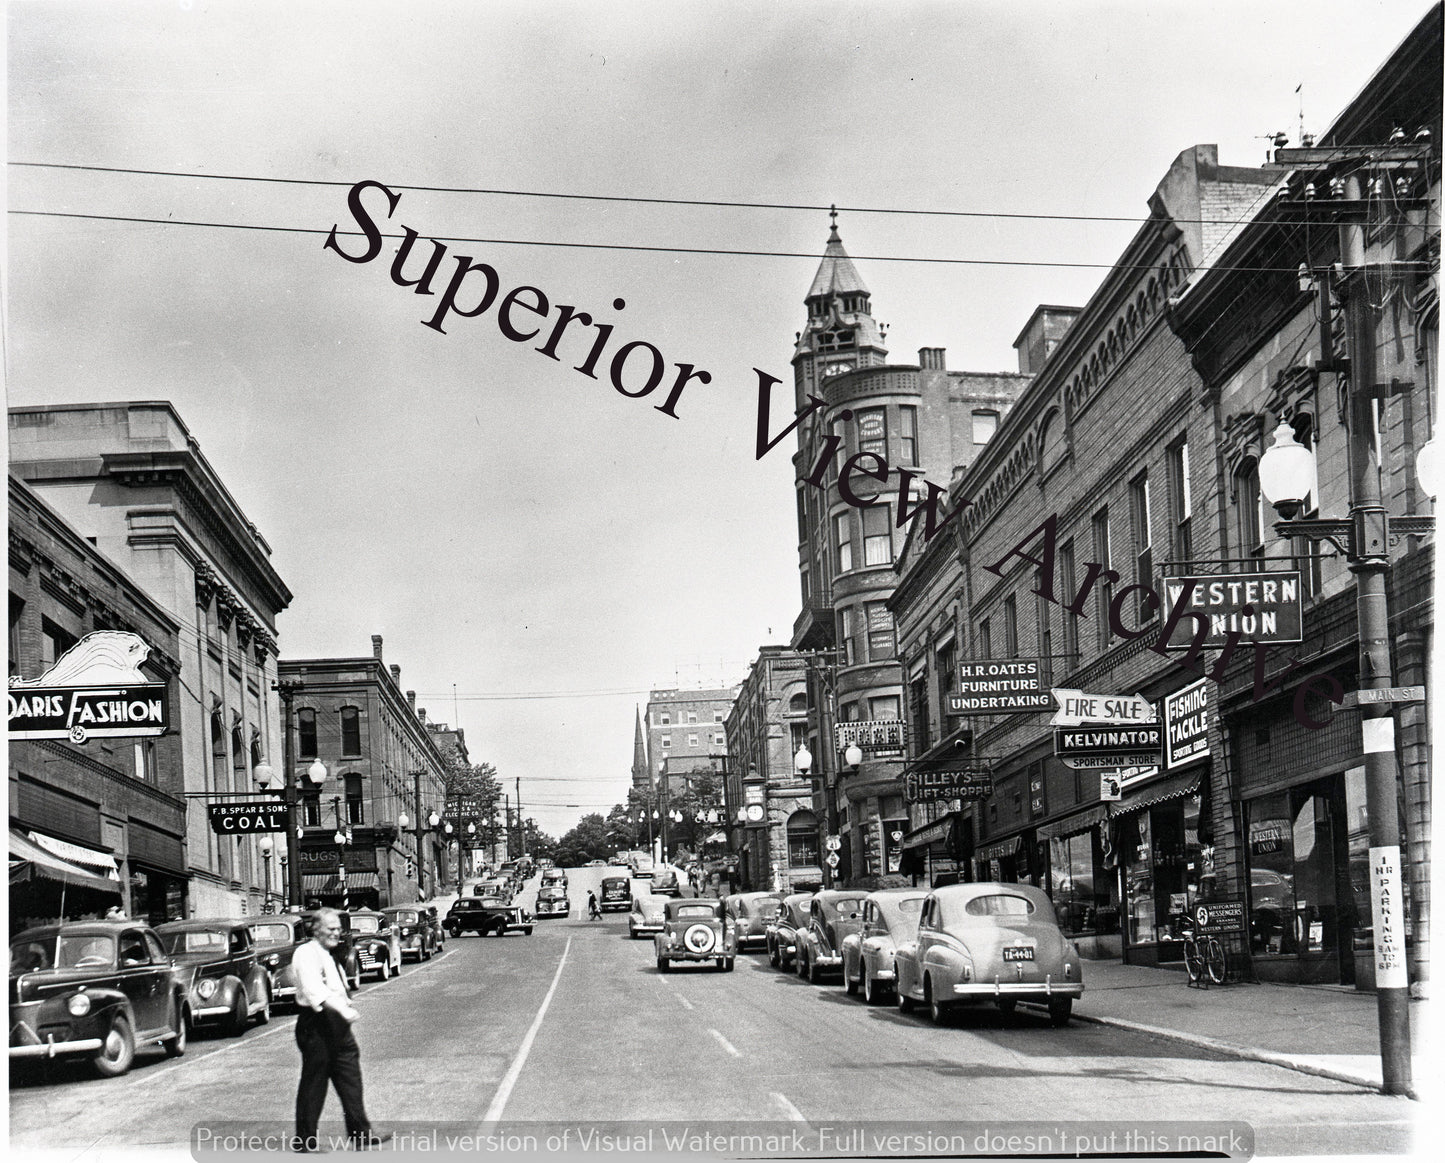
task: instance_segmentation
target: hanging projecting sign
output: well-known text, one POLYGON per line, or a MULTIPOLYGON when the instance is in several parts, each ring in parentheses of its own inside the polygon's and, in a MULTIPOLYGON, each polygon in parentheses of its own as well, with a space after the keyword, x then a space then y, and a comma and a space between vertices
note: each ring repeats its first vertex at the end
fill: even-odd
POLYGON ((1162 748, 1162 727, 1158 724, 1147 724, 1136 727, 1095 727, 1055 728, 1055 753, 1067 766, 1077 769, 1099 769, 1157 762, 1162 748))
POLYGON ((905 801, 911 803, 930 802, 957 799, 985 799, 993 793, 993 779, 991 769, 985 765, 944 771, 906 772, 904 795, 905 801))
MULTIPOLYGON (((1179 608, 1186 614, 1203 616, 1209 629, 1202 643, 1206 646, 1223 646, 1234 631, 1240 640, 1267 643, 1289 643, 1302 641, 1302 604, 1299 572, 1273 572, 1221 575, 1183 576, 1164 579, 1168 610, 1179 608)), ((1189 650, 1199 629, 1197 619, 1181 615, 1166 649, 1189 650)))
POLYGON ((1040 665, 1038 659, 1016 658, 1007 660, 968 661, 959 664, 959 693, 948 695, 948 713, 957 715, 1019 713, 1053 709, 1052 693, 1042 688, 1040 665))
POLYGON ((1140 695, 1116 695, 1096 694, 1069 688, 1053 688, 1051 694, 1059 708, 1050 722, 1057 726, 1079 726, 1087 723, 1108 724, 1116 723, 1126 725, 1154 722, 1158 716, 1153 703, 1140 695))
POLYGON ((238 834, 243 833, 285 831, 288 809, 283 801, 255 801, 250 802, 208 806, 208 816, 212 831, 218 834, 238 834))
POLYGON ((1175 768, 1209 756, 1208 723, 1208 679, 1201 679, 1164 698, 1164 712, 1166 736, 1165 765, 1169 768, 1175 768))
POLYGON ((902 749, 906 744, 906 725, 902 719, 881 719, 840 723, 836 725, 837 748, 840 752, 854 745, 864 751, 902 749))
POLYGON ((149 681, 139 669, 150 649, 136 634, 116 631, 100 631, 85 636, 61 656, 45 673, 35 680, 11 679, 8 694, 9 739, 62 739, 79 744, 89 739, 162 735, 168 728, 168 703, 165 683, 149 681))

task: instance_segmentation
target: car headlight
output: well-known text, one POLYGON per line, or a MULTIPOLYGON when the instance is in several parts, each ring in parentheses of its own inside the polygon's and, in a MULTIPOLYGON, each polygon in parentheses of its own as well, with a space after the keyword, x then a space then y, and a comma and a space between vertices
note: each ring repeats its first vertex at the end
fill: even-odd
POLYGON ((72 1016, 81 1017, 88 1013, 91 1008, 90 1000, 85 993, 77 993, 67 1000, 67 1009, 72 1016))
POLYGON ((214 979, 203 979, 196 987, 197 994, 203 1000, 209 1000, 215 993, 218 985, 214 979))
POLYGON ((273 969, 279 965, 280 959, 279 954, 273 953, 265 957, 265 964, 269 967, 273 969))

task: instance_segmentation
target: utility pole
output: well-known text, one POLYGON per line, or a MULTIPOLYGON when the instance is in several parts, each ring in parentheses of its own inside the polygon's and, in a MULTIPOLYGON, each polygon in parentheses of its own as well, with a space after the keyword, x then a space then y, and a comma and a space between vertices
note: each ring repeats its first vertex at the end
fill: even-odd
POLYGON ((295 694, 304 687, 302 683, 292 679, 279 679, 272 684, 282 702, 283 768, 281 793, 286 806, 287 898, 288 906, 294 909, 300 908, 302 903, 302 877, 299 830, 300 824, 294 765, 292 725, 292 705, 295 694))
MULTIPOLYGON (((1375 401, 1385 396, 1377 384, 1377 311, 1368 289, 1371 274, 1384 277, 1379 265, 1367 263, 1365 231, 1371 207, 1384 201, 1373 188, 1367 198, 1360 172, 1374 167, 1371 185, 1404 180, 1404 188, 1392 186, 1391 205, 1424 205, 1416 192, 1416 178, 1431 154, 1427 146, 1394 144, 1382 148, 1280 149, 1275 154, 1276 164, 1341 169, 1345 177, 1331 181, 1332 199, 1317 198, 1313 182, 1304 189, 1304 198, 1288 202, 1307 213, 1319 209, 1340 221, 1340 273, 1319 271, 1343 303, 1346 325, 1347 367, 1336 367, 1331 350, 1321 351, 1323 366, 1347 377, 1350 510, 1348 519, 1291 519, 1300 498, 1270 498, 1285 519, 1274 526, 1280 536, 1327 540, 1343 550, 1356 580, 1359 690, 1386 690, 1393 685, 1386 578, 1390 563, 1389 537, 1433 532, 1434 517, 1390 517, 1383 503, 1373 439, 1375 401), (1393 162, 1395 173, 1382 168, 1393 162)), ((1393 705, 1369 700, 1359 704, 1364 757, 1377 1006, 1383 1093, 1412 1095, 1408 968, 1404 951, 1404 917, 1393 705)), ((1328 339, 1328 290, 1321 294, 1322 334, 1328 339)))
POLYGON ((420 769, 410 772, 414 780, 415 834, 416 854, 416 870, 419 888, 419 899, 423 900, 427 899, 426 884, 426 860, 424 846, 425 829, 426 825, 423 813, 421 790, 421 780, 425 770, 420 769))

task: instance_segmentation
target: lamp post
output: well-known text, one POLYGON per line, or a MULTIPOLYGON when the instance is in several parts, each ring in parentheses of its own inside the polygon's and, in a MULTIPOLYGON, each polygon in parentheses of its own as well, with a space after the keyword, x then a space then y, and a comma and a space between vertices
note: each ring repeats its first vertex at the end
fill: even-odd
MULTIPOLYGON (((285 817, 287 842, 285 866, 288 870, 286 897, 290 908, 300 908, 302 901, 302 888, 299 829, 301 825, 298 816, 293 752, 292 723, 293 698, 304 687, 298 680, 279 678, 272 685, 282 704, 283 768, 280 790, 286 807, 285 817)), ((269 764, 257 765, 256 779, 264 787, 269 784, 272 773, 269 764)))
POLYGON ((336 830, 333 839, 338 849, 338 875, 341 893, 341 909, 345 911, 349 910, 349 896, 345 863, 345 848, 351 842, 352 836, 349 824, 343 824, 341 812, 341 798, 338 794, 332 798, 334 816, 336 824, 336 830))
POLYGON ((270 834, 263 834, 260 838, 258 844, 263 863, 263 892, 262 913, 270 913, 271 899, 270 863, 273 853, 274 843, 270 834))

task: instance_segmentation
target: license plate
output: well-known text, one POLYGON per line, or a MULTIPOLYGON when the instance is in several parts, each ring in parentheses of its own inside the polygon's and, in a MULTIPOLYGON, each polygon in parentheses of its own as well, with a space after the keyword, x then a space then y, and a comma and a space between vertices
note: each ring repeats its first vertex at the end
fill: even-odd
POLYGON ((1030 946, 1003 947, 1003 958, 1005 962, 1028 961, 1035 961, 1035 949, 1030 946))

